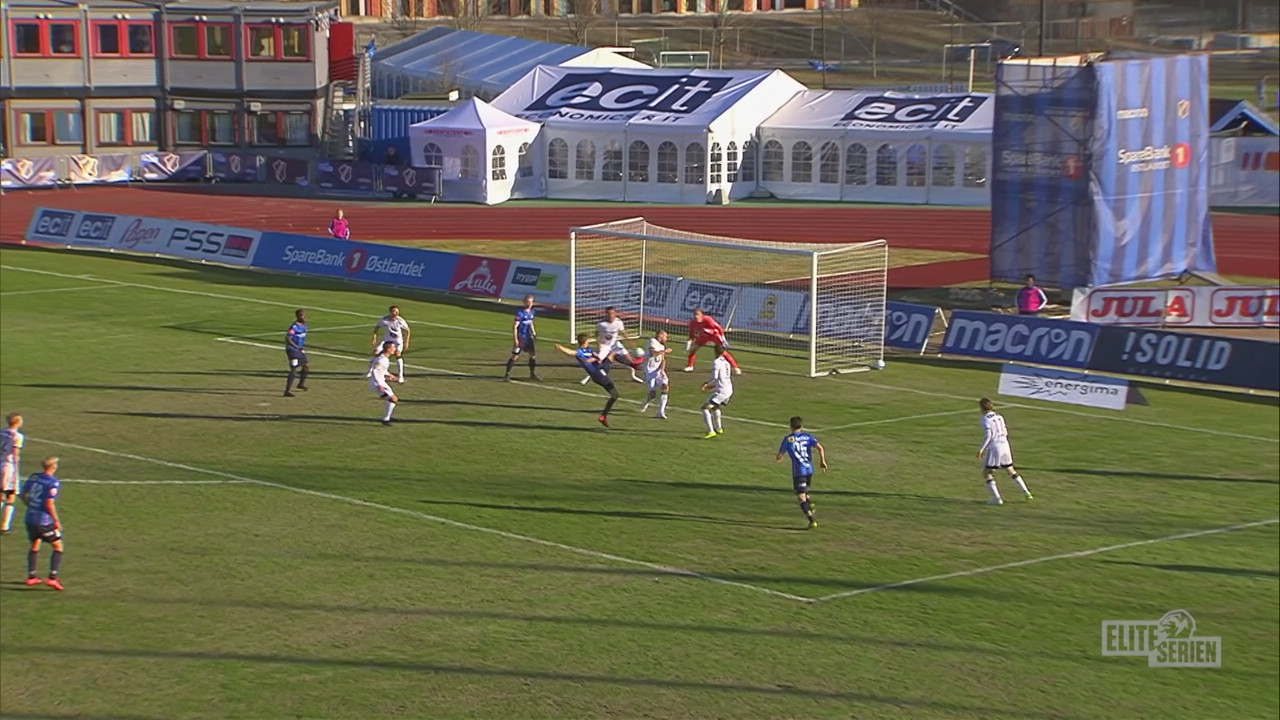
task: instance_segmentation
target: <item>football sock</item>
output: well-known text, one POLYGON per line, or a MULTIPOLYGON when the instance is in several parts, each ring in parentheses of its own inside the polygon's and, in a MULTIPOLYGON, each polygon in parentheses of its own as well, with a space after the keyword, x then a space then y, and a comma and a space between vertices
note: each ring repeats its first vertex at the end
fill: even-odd
POLYGON ((723 432, 723 425, 722 414, 721 409, 717 407, 714 411, 715 431, 719 432, 723 432))
POLYGON ((721 353, 733 369, 739 369, 738 364, 731 353, 727 351, 721 353))
POLYGON ((15 509, 13 502, 4 502, 4 511, 3 518, 2 529, 6 531, 10 528, 12 519, 15 509))
POLYGON ((687 361, 687 367, 693 367, 695 363, 696 357, 696 350, 689 353, 687 361))
POLYGON ((293 384, 295 380, 297 371, 294 368, 290 368, 287 379, 285 391, 286 393, 291 391, 293 384))
POLYGON ((36 570, 38 555, 38 551, 34 550, 30 550, 28 556, 28 577, 32 578, 36 577, 36 570))
POLYGON ((517 356, 512 355, 509 359, 506 365, 505 375, 509 376, 511 372, 517 356))
POLYGON ((536 358, 530 356, 528 363, 529 371, 532 376, 536 371, 536 358))
POLYGON ((801 508, 806 517, 810 520, 812 520, 814 516, 812 507, 810 501, 806 499, 800 503, 801 508))
POLYGON ((397 374, 399 378, 403 379, 404 375, 404 363, 402 358, 397 358, 397 364, 398 370, 397 374))
POLYGON ((610 392, 610 396, 606 403, 602 412, 602 416, 607 416, 619 398, 619 394, 615 391, 610 392))
POLYGON ((668 394, 664 392, 660 395, 658 411, 659 415, 665 415, 668 401, 668 394))
POLYGON ((60 564, 62 559, 63 553, 62 551, 54 550, 51 557, 50 564, 50 571, 49 576, 51 579, 55 579, 59 576, 60 564))
POLYGON ((709 432, 715 432, 716 430, 713 421, 712 411, 704 408, 702 411, 703 418, 709 432))
POLYGON ((387 399, 386 404, 387 408, 383 420, 385 421, 389 421, 397 404, 387 399))
POLYGON ((1028 489, 1023 479, 1020 474, 1016 474, 1011 476, 1021 491, 1025 495, 1030 494, 1028 489))
POLYGON ((298 381, 298 388, 305 388, 307 379, 309 372, 309 370, 307 366, 303 366, 299 372, 298 381))
POLYGON ((1001 498, 995 479, 988 479, 986 482, 987 487, 994 500, 1000 500, 1001 498))

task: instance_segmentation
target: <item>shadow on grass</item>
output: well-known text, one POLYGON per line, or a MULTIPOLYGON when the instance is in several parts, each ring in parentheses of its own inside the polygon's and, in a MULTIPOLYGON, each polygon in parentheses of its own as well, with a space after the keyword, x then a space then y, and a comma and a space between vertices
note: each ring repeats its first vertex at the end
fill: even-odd
POLYGON ((784 526, 770 525, 752 521, 693 514, 680 513, 656 510, 617 510, 528 505, 512 505, 467 501, 441 500, 419 500, 421 504, 431 505, 472 507, 478 509, 577 516, 634 519, 688 521, 787 530, 798 529, 793 525, 784 526))
POLYGON ((14 720, 170 720, 170 718, 161 716, 152 716, 113 714, 86 714, 75 712, 65 713, 48 713, 44 712, 30 713, 19 713, 5 712, 1 717, 14 720))
MULTIPOLYGON (((264 391, 245 388, 209 388, 181 386, 135 385, 82 383, 3 383, 2 386, 31 388, 49 390, 75 390, 149 392, 191 394, 218 395, 248 395, 263 394, 264 391)), ((284 373, 278 373, 279 377, 284 378, 284 373)))
POLYGON ((1273 570, 1267 570, 1194 565, 1147 563, 1130 561, 1110 560, 1104 560, 1105 563, 1175 572, 1215 574, 1231 576, 1265 578, 1280 578, 1280 572, 1273 570))
MULTIPOLYGON (((229 662, 262 665, 369 670, 427 675, 445 675, 565 683, 583 686, 656 689, 671 691, 716 692, 768 697, 784 697, 877 704, 897 709, 912 708, 920 712, 945 713, 985 718, 996 717, 1026 717, 1026 713, 1002 708, 846 691, 797 687, 792 685, 702 681, 677 677, 655 678, 580 672, 538 670, 350 657, 318 657, 278 654, 221 652, 209 651, 5 645, 6 653, 14 656, 84 658, 103 660, 143 660, 167 662, 194 662, 206 664, 212 669, 217 664, 229 662)), ((1064 718, 1077 717, 1045 709, 1037 717, 1064 718)))
MULTIPOLYGON (((370 416, 363 417, 313 414, 263 413, 249 413, 234 415, 169 412, 125 411, 85 411, 88 414, 147 418, 169 420, 212 420, 238 422, 290 422, 353 425, 369 425, 379 422, 381 418, 370 416)), ((445 425, 474 428, 501 429, 515 429, 525 431, 579 432, 595 433, 608 430, 597 425, 570 426, 475 420, 455 420, 394 417, 393 424, 445 425)), ((667 436, 667 433, 628 429, 626 433, 660 436, 667 436)), ((581 411, 585 417, 589 412, 581 411)))
POLYGON ((1118 477, 1157 480, 1192 481, 1235 483, 1267 484, 1274 485, 1280 484, 1280 479, 1248 478, 1228 477, 1175 473, 1168 473, 1126 470, 1112 470, 1101 468, 1045 468, 1023 467, 1024 470, 1040 471, 1079 476, 1104 477, 1118 477))
MULTIPOLYGON (((616 478, 615 481, 620 482, 689 490, 745 493, 794 494, 793 489, 784 483, 774 486, 762 486, 681 481, 654 480, 631 478, 616 478)), ((817 482, 812 487, 814 497, 834 496, 903 499, 936 502, 966 504, 984 503, 986 499, 978 500, 970 498, 955 498, 904 493, 891 493, 823 488, 820 475, 817 482)))
MULTIPOLYGON (((130 375, 161 376, 198 376, 284 379, 287 375, 287 370, 282 364, 281 369, 275 370, 174 370, 114 371, 115 374, 130 375)), ((363 376, 353 371, 341 371, 319 370, 311 369, 309 373, 309 378, 319 378, 329 380, 349 381, 364 380, 363 376)))

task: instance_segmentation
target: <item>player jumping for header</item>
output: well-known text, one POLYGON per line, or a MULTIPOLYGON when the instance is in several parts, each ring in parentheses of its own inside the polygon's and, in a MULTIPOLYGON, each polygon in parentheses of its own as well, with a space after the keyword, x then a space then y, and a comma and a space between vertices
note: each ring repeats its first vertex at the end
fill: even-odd
MULTIPOLYGON (((718 348, 727 348, 729 344, 725 334, 725 329, 711 316, 707 314, 701 309, 696 309, 689 325, 689 338, 686 344, 687 362, 684 372, 693 372, 698 349, 707 344, 712 344, 718 348)), ((741 374, 741 370, 732 354, 726 350, 723 354, 735 374, 741 374)))
MULTIPOLYGON (((631 368, 631 377, 634 382, 642 383, 645 381, 636 373, 636 368, 643 360, 633 358, 623 342, 626 335, 624 321, 619 317, 615 307, 606 307, 606 318, 598 323, 597 328, 598 357, 611 362, 615 358, 623 359, 631 368)), ((593 377, 589 375, 579 382, 584 385, 592 381, 593 377)))
POLYGON ((812 529, 818 526, 809 492, 814 473, 814 468, 812 451, 816 449, 819 460, 819 466, 825 473, 828 468, 824 447, 813 435, 803 430, 803 422, 801 417, 793 416, 790 420, 791 433, 784 437, 779 447, 775 461, 780 463, 787 456, 791 457, 793 477, 793 488, 801 509, 808 521, 808 528, 812 529))
POLYGON ((523 352, 528 354, 529 380, 539 381, 539 377, 536 373, 536 332, 535 321, 536 311, 534 307, 535 299, 533 295, 526 295, 523 300, 524 304, 522 308, 516 312, 513 327, 513 344, 510 357, 507 362, 503 380, 508 381, 515 363, 523 352))
POLYGON ((987 398, 981 398, 979 403, 982 414, 982 424, 985 432, 984 441, 977 453, 978 458, 984 458, 984 480, 992 497, 989 504, 1002 506, 1003 502, 993 472, 998 468, 1005 469, 1029 502, 1033 497, 1023 479, 1014 467, 1006 423, 1002 415, 995 411, 993 402, 987 398))
POLYGON ((606 372, 613 355, 599 355, 597 351, 591 349, 589 335, 582 333, 577 336, 578 347, 574 349, 558 344, 554 347, 560 352, 575 358, 582 369, 587 373, 589 378, 608 392, 609 397, 598 419, 602 425, 609 428, 608 417, 609 413, 619 398, 619 394, 613 382, 606 372))

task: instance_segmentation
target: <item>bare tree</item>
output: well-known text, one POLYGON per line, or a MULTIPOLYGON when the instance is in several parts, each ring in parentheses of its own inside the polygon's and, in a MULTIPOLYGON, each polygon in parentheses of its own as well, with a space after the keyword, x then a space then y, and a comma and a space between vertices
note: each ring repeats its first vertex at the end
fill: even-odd
POLYGON ((447 19, 448 23, 453 27, 460 30, 475 30, 482 24, 487 14, 488 6, 486 0, 438 0, 438 14, 447 19))
POLYGON ((592 28, 599 24, 605 19, 602 13, 601 0, 569 0, 566 4, 566 13, 563 18, 566 28, 570 34, 573 44, 580 45, 587 45, 589 34, 592 28))
MULTIPOLYGON (((736 35, 740 36, 741 32, 750 22, 750 16, 742 12, 742 0, 715 0, 718 7, 716 12, 710 18, 712 37, 711 45, 712 61, 718 69, 723 69, 726 49, 730 44, 730 39, 736 35)), ((737 47, 735 43, 734 47, 736 52, 737 47)))

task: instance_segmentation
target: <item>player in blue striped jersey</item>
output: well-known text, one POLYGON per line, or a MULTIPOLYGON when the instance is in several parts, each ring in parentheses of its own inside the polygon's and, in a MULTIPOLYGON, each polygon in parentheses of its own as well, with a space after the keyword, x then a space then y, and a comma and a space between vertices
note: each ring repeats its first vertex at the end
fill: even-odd
POLYGON ((306 382, 309 370, 308 359, 305 349, 308 331, 306 314, 304 309, 298 309, 295 313, 295 322, 291 324, 286 334, 286 353, 289 366, 289 372, 284 393, 284 397, 293 397, 292 388, 296 377, 298 382, 297 389, 303 391, 308 389, 306 382))
POLYGON ((608 416, 610 411, 619 398, 619 394, 612 380, 607 373, 610 364, 613 358, 613 352, 601 358, 590 346, 591 337, 583 332, 577 336, 578 347, 574 349, 559 344, 555 346, 558 351, 575 358, 580 366, 587 374, 590 379, 608 392, 609 397, 598 420, 605 427, 609 427, 608 416))
POLYGON ((534 307, 534 295, 526 295, 523 300, 524 304, 522 308, 516 312, 513 327, 513 345, 510 358, 507 362, 503 380, 510 380, 510 375, 516 361, 522 353, 526 353, 528 357, 529 376, 530 380, 539 381, 539 377, 536 373, 536 330, 535 321, 536 311, 534 307))
POLYGON ((60 488, 60 482, 56 476, 59 458, 52 456, 42 459, 42 473, 33 474, 23 484, 21 498, 27 506, 25 521, 31 545, 28 556, 28 575, 25 585, 34 586, 43 583, 36 575, 37 556, 42 542, 48 542, 53 550, 47 584, 54 589, 60 591, 64 588, 58 576, 63 552, 62 531, 55 504, 60 488))
POLYGON ((779 447, 775 461, 781 463, 786 456, 791 458, 793 477, 793 488, 800 506, 808 521, 808 529, 816 528, 818 524, 814 515, 813 505, 808 494, 814 473, 813 450, 817 451, 819 466, 825 473, 828 468, 824 448, 815 436, 803 430, 803 422, 800 416, 792 416, 790 420, 791 433, 784 437, 779 447))

